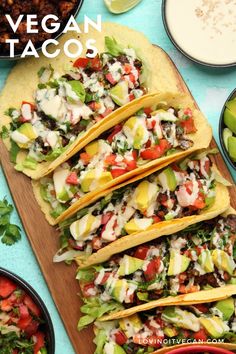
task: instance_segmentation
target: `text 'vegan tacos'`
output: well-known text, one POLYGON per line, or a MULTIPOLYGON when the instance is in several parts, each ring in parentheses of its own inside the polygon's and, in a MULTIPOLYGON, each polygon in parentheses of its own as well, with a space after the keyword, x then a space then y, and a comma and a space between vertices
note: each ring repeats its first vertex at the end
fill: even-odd
POLYGON ((195 296, 194 300, 188 301, 189 294, 185 295, 182 301, 172 301, 172 303, 165 302, 165 299, 160 300, 156 307, 149 311, 145 310, 128 317, 106 322, 96 322, 95 331, 95 344, 97 345, 96 354, 105 354, 115 352, 120 354, 133 353, 155 353, 160 354, 167 353, 172 349, 182 346, 191 345, 191 343, 205 343, 233 350, 236 349, 236 331, 235 302, 236 286, 232 285, 228 287, 218 289, 202 291, 195 296))
MULTIPOLYGON (((170 93, 160 93, 145 96, 138 102, 133 102, 129 109, 122 113, 118 113, 113 122, 113 127, 105 131, 103 126, 103 134, 86 146, 79 152, 55 169, 52 174, 33 183, 34 193, 49 222, 55 224, 62 218, 73 213, 80 206, 87 203, 103 191, 123 182, 154 167, 160 168, 177 159, 199 149, 208 147, 212 136, 210 127, 203 115, 195 108, 191 100, 186 95, 170 93)), ((110 119, 106 126, 111 126, 110 119)))
POLYGON ((195 293, 207 288, 223 287, 229 284, 236 284, 236 266, 235 262, 236 242, 236 218, 235 211, 231 210, 227 216, 222 216, 195 224, 169 236, 163 236, 149 243, 146 243, 115 255, 105 262, 85 269, 79 269, 77 275, 85 304, 80 311, 86 315, 80 319, 79 328, 81 328, 104 314, 108 314, 107 318, 115 318, 134 314, 139 311, 153 308, 160 298, 172 296, 174 303, 182 294, 195 293))
POLYGON ((202 153, 187 158, 178 163, 174 163, 160 171, 156 172, 148 171, 144 178, 136 177, 127 185, 106 191, 101 194, 101 199, 87 207, 78 211, 70 218, 60 224, 61 232, 61 248, 54 261, 76 258, 80 265, 87 266, 103 262, 109 259, 112 255, 164 235, 169 235, 197 222, 215 217, 225 211, 229 206, 229 195, 226 187, 216 181, 218 177, 206 153, 202 153))
MULTIPOLYGON (((30 59, 19 63, 14 67, 9 76, 0 97, 0 107, 2 135, 5 143, 11 154, 11 160, 16 164, 16 168, 33 178, 38 178, 49 170, 54 168, 73 155, 75 149, 81 149, 103 131, 102 126, 107 120, 112 120, 117 112, 124 112, 123 104, 128 104, 127 110, 129 106, 129 101, 141 96, 147 91, 165 90, 169 89, 174 91, 178 89, 169 81, 169 77, 174 75, 172 66, 164 61, 162 53, 155 58, 155 49, 142 34, 126 27, 109 23, 103 25, 101 34, 92 28, 88 34, 80 34, 80 40, 85 49, 87 39, 94 37, 99 54, 95 59, 90 60, 86 58, 85 50, 79 59, 72 66, 71 59, 61 53, 59 57, 52 59, 43 57, 30 59), (132 48, 132 43, 139 43, 139 48, 132 48), (163 70, 168 78, 164 78, 160 71, 163 70)), ((60 39, 60 46, 61 52, 65 42, 72 37, 78 39, 78 33, 69 33, 60 39)))

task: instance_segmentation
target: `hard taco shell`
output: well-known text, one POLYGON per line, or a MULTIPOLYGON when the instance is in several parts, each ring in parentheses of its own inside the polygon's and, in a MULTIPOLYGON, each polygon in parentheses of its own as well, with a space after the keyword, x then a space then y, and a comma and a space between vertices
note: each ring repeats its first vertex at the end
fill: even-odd
MULTIPOLYGON (((72 205, 55 220, 51 217, 50 213, 52 209, 49 204, 42 199, 40 192, 40 181, 33 181, 33 188, 36 199, 37 200, 49 223, 53 225, 64 220, 74 214, 74 212, 86 206, 92 202, 100 198, 101 194, 105 191, 109 190, 118 185, 124 182, 137 177, 138 180, 146 172, 151 171, 155 168, 156 171, 164 167, 174 161, 192 153, 197 150, 206 148, 209 146, 212 136, 212 130, 206 119, 199 110, 196 109, 191 98, 187 95, 179 93, 173 93, 167 92, 165 93, 155 93, 144 96, 138 100, 132 102, 127 106, 125 111, 116 111, 116 115, 108 120, 104 121, 102 126, 96 128, 95 136, 97 137, 103 132, 127 119, 141 109, 158 105, 160 108, 171 107, 181 108, 182 107, 190 107, 193 111, 194 120, 197 131, 197 133, 187 135, 194 143, 192 147, 185 151, 178 149, 175 153, 151 161, 115 179, 95 190, 86 194, 72 205)), ((80 150, 80 146, 84 145, 84 139, 71 153, 73 155, 80 150)), ((53 162, 47 172, 48 173, 55 167, 55 163, 53 162)), ((60 158, 65 162, 65 155, 60 158)))
MULTIPOLYGON (((150 92, 161 90, 162 91, 170 90, 174 91, 178 91, 178 86, 172 78, 176 75, 170 62, 165 62, 165 54, 153 46, 143 34, 127 27, 116 23, 103 23, 101 33, 90 27, 89 34, 80 34, 79 39, 83 45, 84 50, 80 57, 86 56, 86 41, 91 38, 96 39, 96 47, 100 53, 105 51, 105 36, 114 37, 120 43, 127 46, 138 42, 138 48, 135 48, 139 57, 143 60, 147 71, 146 78, 146 85, 150 92)), ((20 62, 15 65, 8 77, 4 88, 0 96, 0 116, 1 114, 0 131, 3 126, 8 126, 12 120, 4 113, 11 107, 19 108, 23 100, 24 101, 32 102, 33 98, 33 94, 38 84, 38 80, 37 73, 41 67, 51 65, 59 74, 63 74, 66 68, 72 60, 64 54, 63 47, 65 42, 73 38, 78 40, 78 33, 69 32, 60 39, 58 49, 62 50, 59 56, 55 58, 46 58, 41 53, 40 58, 30 58, 20 62)), ((35 170, 24 168, 23 172, 30 177, 34 179, 38 179, 46 173, 49 173, 64 161, 68 159, 87 144, 94 139, 103 131, 107 129, 107 126, 102 127, 106 121, 113 121, 117 114, 121 113, 129 109, 130 103, 126 107, 122 107, 117 110, 95 125, 82 136, 75 140, 75 142, 69 146, 66 152, 52 162, 43 162, 39 164, 35 170)), ((26 153, 22 150, 17 157, 17 163, 20 164, 25 159, 26 153)), ((10 150, 10 141, 8 137, 4 142, 8 150, 10 150)), ((77 52, 78 48, 71 46, 71 51, 77 52)), ((82 24, 79 28, 83 28, 82 24)))

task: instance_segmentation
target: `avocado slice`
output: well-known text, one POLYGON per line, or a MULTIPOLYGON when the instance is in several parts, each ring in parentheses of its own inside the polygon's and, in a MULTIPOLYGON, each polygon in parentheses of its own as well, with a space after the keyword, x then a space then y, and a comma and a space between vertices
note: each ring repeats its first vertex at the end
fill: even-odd
POLYGON ((137 207, 141 212, 146 212, 148 208, 156 199, 159 188, 157 185, 148 181, 142 181, 136 188, 134 194, 134 200, 137 207))
POLYGON ((118 106, 122 106, 129 102, 129 93, 128 82, 126 81, 122 81, 120 82, 112 88, 110 90, 110 94, 112 99, 118 106))
POLYGON ((73 222, 70 227, 70 232, 74 239, 80 241, 85 239, 90 233, 94 231, 100 226, 101 222, 101 216, 100 218, 92 215, 93 214, 87 214, 80 219, 73 222))
POLYGON ((198 262, 207 274, 214 271, 214 264, 212 259, 211 252, 207 249, 202 251, 198 258, 198 262))
POLYGON ((227 127, 235 134, 236 134, 236 113, 233 112, 227 108, 226 108, 224 112, 224 122, 227 127))
POLYGON ((229 331, 229 327, 224 323, 222 319, 217 316, 213 316, 211 317, 200 317, 199 319, 201 324, 206 330, 211 337, 216 339, 220 338, 224 336, 225 332, 229 331))
POLYGON ((88 144, 85 148, 86 153, 90 155, 91 157, 97 154, 99 150, 99 140, 95 140, 97 141, 94 141, 88 144))
POLYGON ((123 276, 128 275, 133 273, 139 269, 142 269, 142 267, 144 263, 144 261, 137 258, 126 255, 121 259, 120 266, 118 270, 118 275, 123 276))
POLYGON ((179 253, 172 249, 171 251, 170 249, 170 258, 168 272, 168 276, 172 276, 177 275, 183 272, 187 269, 189 265, 191 260, 187 257, 179 253))
POLYGON ((229 154, 232 160, 235 161, 236 161, 236 137, 232 136, 228 138, 228 148, 229 154))
POLYGON ((124 300, 126 292, 128 289, 128 284, 127 280, 123 279, 116 279, 118 280, 114 280, 112 284, 108 283, 107 282, 108 291, 114 299, 120 303, 122 303, 124 300))
POLYGON ((158 179, 160 183, 164 189, 172 191, 172 192, 175 191, 175 190, 177 186, 177 182, 176 177, 172 168, 170 167, 169 167, 164 170, 158 175, 158 179))
POLYGON ((228 128, 224 128, 223 133, 223 138, 224 144, 228 152, 229 149, 228 148, 228 141, 229 137, 232 137, 233 135, 232 131, 228 128))
POLYGON ((212 259, 215 266, 220 270, 226 271, 227 272, 232 276, 235 268, 235 263, 232 257, 229 256, 225 251, 217 249, 215 249, 212 253, 212 259))
POLYGON ((236 100, 235 98, 231 100, 229 100, 226 104, 226 106, 230 111, 236 115, 236 100))
POLYGON ((96 184, 94 185, 93 186, 93 182, 97 181, 97 185, 98 187, 103 185, 111 181, 113 178, 110 172, 108 171, 106 171, 102 172, 98 177, 95 169, 91 169, 93 170, 88 170, 83 176, 81 179, 81 187, 83 192, 86 193, 96 188, 96 184))
POLYGON ((130 234, 141 231, 145 230, 153 224, 153 219, 151 218, 144 218, 136 219, 138 218, 134 218, 130 220, 130 221, 126 223, 124 227, 126 232, 129 234, 130 234))
POLYGON ((133 331, 135 330, 136 333, 141 330, 143 326, 141 321, 138 315, 136 314, 133 315, 128 317, 120 319, 119 322, 120 327, 125 334, 126 334, 127 338, 129 338, 133 337, 133 331))
POLYGON ((164 310, 161 317, 163 320, 173 324, 180 328, 189 329, 197 333, 200 329, 200 323, 199 318, 190 312, 183 310, 178 307, 169 306, 164 309, 164 310))
POLYGON ((54 171, 53 176, 53 181, 57 200, 63 203, 67 202, 70 198, 70 194, 69 191, 70 187, 66 188, 66 180, 69 174, 70 174, 70 171, 71 170, 59 167, 54 171))
POLYGON ((173 328, 169 327, 165 327, 167 328, 163 328, 165 329, 163 330, 166 336, 170 338, 176 336, 178 333, 176 329, 177 328, 171 327, 173 328))
POLYGON ((234 299, 231 297, 228 298, 224 300, 218 301, 215 306, 216 309, 220 311, 223 315, 223 319, 224 321, 228 321, 234 313, 235 311, 234 299))
POLYGON ((28 148, 31 141, 35 140, 38 136, 37 132, 31 123, 23 123, 18 129, 14 130, 11 134, 11 139, 16 142, 19 147, 23 149, 27 149, 28 148))
POLYGON ((140 149, 142 148, 144 143, 148 140, 149 137, 148 132, 141 119, 137 117, 133 116, 128 119, 125 123, 123 127, 124 132, 129 140, 129 136, 133 142, 133 147, 136 149, 140 149))

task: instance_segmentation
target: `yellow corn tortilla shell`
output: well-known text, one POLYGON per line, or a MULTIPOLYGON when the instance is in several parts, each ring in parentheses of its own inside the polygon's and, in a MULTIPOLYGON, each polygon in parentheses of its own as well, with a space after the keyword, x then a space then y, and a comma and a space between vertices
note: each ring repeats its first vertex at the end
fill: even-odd
MULTIPOLYGON (((165 91, 169 90, 174 91, 178 91, 178 86, 173 79, 175 74, 172 65, 165 60, 165 54, 160 51, 157 56, 157 51, 143 34, 127 27, 117 24, 108 22, 102 24, 102 32, 100 33, 93 29, 90 30, 89 34, 80 34, 79 39, 84 46, 84 50, 80 57, 86 56, 86 48, 85 44, 88 39, 93 38, 96 40, 96 46, 99 52, 104 52, 105 48, 105 36, 113 37, 120 43, 126 46, 138 43, 137 54, 143 61, 148 72, 147 79, 147 86, 150 92, 161 90, 165 91)), ((41 67, 51 65, 59 74, 63 74, 72 60, 65 55, 63 51, 64 42, 72 38, 78 39, 78 33, 70 32, 62 36, 59 41, 60 45, 57 47, 62 50, 58 57, 51 59, 44 57, 41 53, 40 58, 30 58, 23 61, 19 61, 14 67, 8 77, 5 86, 0 95, 0 131, 3 126, 8 126, 12 119, 4 114, 11 107, 20 108, 22 101, 27 101, 31 102, 34 100, 33 95, 38 83, 38 78, 37 73, 41 67)), ((35 180, 54 169, 64 161, 70 158, 77 151, 81 149, 92 140, 93 140, 105 130, 101 128, 107 120, 112 122, 116 115, 129 109, 130 103, 126 107, 122 107, 118 109, 103 120, 96 124, 83 135, 77 138, 74 143, 70 145, 65 153, 52 162, 43 162, 39 164, 35 170, 25 168, 22 172, 35 180)), ((17 156, 17 163, 20 165, 27 155, 23 149, 17 156)), ((4 139, 5 146, 10 150, 10 139, 4 139)), ((70 50, 75 53, 77 48, 71 45, 70 50)), ((56 48, 52 46, 52 52, 56 48)))
MULTIPOLYGON (((233 295, 236 295, 236 285, 228 285, 226 286, 207 290, 203 290, 196 293, 192 293, 181 295, 174 297, 169 296, 169 297, 160 299, 149 303, 138 306, 102 317, 97 320, 102 322, 107 321, 117 320, 123 318, 131 316, 139 312, 145 312, 152 309, 157 307, 170 306, 187 306, 197 304, 202 304, 226 299, 233 295)), ((152 353, 161 354, 168 353, 172 350, 178 348, 191 346, 194 344, 205 344, 211 346, 215 346, 231 350, 236 350, 236 344, 231 343, 213 342, 208 342, 206 343, 193 343, 191 344, 187 343, 171 346, 165 347, 158 349, 152 353)), ((94 329, 95 335, 97 331, 96 325, 94 329)))
MULTIPOLYGON (((217 182, 216 183, 216 195, 214 203, 210 207, 205 210, 203 210, 197 215, 193 215, 166 221, 159 222, 152 225, 146 230, 122 237, 104 247, 91 255, 87 258, 77 257, 77 262, 80 267, 83 268, 107 261, 112 255, 125 251, 125 250, 153 240, 164 235, 170 235, 179 231, 187 227, 188 226, 202 221, 211 219, 225 212, 230 207, 230 199, 227 187, 217 182)), ((115 188, 107 191, 99 197, 105 196, 118 187, 116 186, 115 188)), ((140 179, 140 175, 129 182, 130 183, 140 179)), ((147 171, 146 176, 156 171, 147 171)))
MULTIPOLYGON (((143 96, 139 101, 133 102, 127 107, 125 112, 116 112, 116 118, 108 120, 100 127, 100 133, 107 130, 111 127, 111 123, 114 126, 126 120, 142 108, 150 107, 158 105, 162 108, 174 107, 179 108, 190 107, 193 111, 194 122, 197 129, 197 132, 193 134, 188 134, 188 138, 192 140, 194 143, 192 147, 185 151, 177 149, 176 153, 153 160, 129 172, 114 179, 108 183, 93 191, 86 194, 72 205, 63 213, 56 220, 51 217, 50 213, 52 210, 49 203, 44 201, 40 194, 40 181, 33 181, 33 188, 36 199, 50 224, 54 225, 74 214, 75 211, 84 207, 96 199, 96 196, 100 195, 104 190, 108 190, 115 186, 139 175, 155 168, 156 171, 174 161, 192 153, 197 150, 206 148, 209 146, 212 136, 212 130, 206 119, 199 110, 196 109, 191 98, 187 95, 179 93, 159 93, 143 96)), ((74 154, 78 151, 76 147, 74 154)))
POLYGON ((168 306, 173 306, 175 305, 180 306, 184 306, 196 304, 202 304, 206 303, 213 302, 225 299, 233 295, 236 295, 236 285, 225 285, 227 286, 211 289, 198 291, 198 292, 191 293, 175 296, 170 296, 156 300, 137 306, 133 307, 129 309, 103 316, 97 320, 102 321, 108 321, 118 319, 125 317, 128 317, 136 313, 140 312, 144 312, 152 309, 157 307, 168 306))

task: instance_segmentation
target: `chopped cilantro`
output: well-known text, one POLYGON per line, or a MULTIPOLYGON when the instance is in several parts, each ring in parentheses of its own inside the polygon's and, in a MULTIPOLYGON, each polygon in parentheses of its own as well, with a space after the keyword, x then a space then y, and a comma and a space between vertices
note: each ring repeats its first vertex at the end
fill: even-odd
POLYGON ((0 200, 0 232, 1 242, 8 246, 12 245, 21 239, 20 228, 16 225, 10 223, 10 218, 13 210, 13 206, 4 198, 3 200, 0 200))
POLYGON ((1 132, 0 133, 0 137, 3 139, 5 139, 9 137, 9 131, 7 127, 5 126, 3 126, 1 132))

